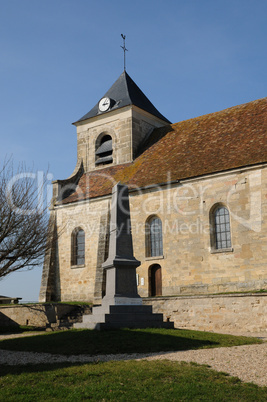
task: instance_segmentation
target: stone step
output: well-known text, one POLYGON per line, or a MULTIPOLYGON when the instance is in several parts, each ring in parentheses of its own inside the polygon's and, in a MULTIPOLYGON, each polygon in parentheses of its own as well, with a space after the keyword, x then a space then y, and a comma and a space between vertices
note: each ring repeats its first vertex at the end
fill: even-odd
POLYGON ((136 329, 155 328, 160 328, 173 329, 174 327, 174 323, 172 322, 162 322, 158 320, 154 320, 156 321, 151 321, 148 323, 143 321, 139 322, 138 321, 125 324, 126 323, 118 322, 108 322, 103 323, 99 322, 91 323, 80 323, 74 324, 74 328, 100 330, 108 330, 124 328, 136 329))
POLYGON ((105 322, 105 318, 106 314, 92 314, 88 315, 84 315, 82 321, 82 323, 100 322, 105 322))
POLYGON ((147 314, 152 314, 152 306, 150 305, 111 305, 110 308, 110 313, 116 313, 123 314, 128 313, 147 314))
POLYGON ((150 305, 101 305, 93 307, 92 314, 84 314, 83 317, 82 322, 73 324, 74 328, 79 328, 96 329, 103 330, 101 329, 132 328, 174 328, 174 322, 163 322, 163 314, 158 313, 153 315, 152 306, 150 305))
POLYGON ((73 324, 73 328, 76 329, 95 329, 95 327, 96 325, 92 323, 88 323, 90 322, 86 323, 82 322, 83 323, 77 323, 73 324))
POLYGON ((130 313, 128 314, 101 314, 87 315, 83 316, 83 323, 100 322, 121 322, 127 324, 135 321, 142 322, 160 321, 161 323, 163 320, 163 315, 159 313, 157 314, 144 314, 130 313))
POLYGON ((163 314, 144 314, 130 313, 128 314, 106 314, 104 323, 105 322, 109 323, 114 322, 124 322, 128 324, 128 323, 135 322, 147 322, 158 321, 163 322, 163 314))
POLYGON ((98 314, 108 314, 112 313, 123 314, 130 314, 134 313, 139 314, 152 314, 152 306, 148 305, 111 305, 109 306, 99 306, 93 307, 92 312, 93 315, 98 314))
POLYGON ((132 313, 128 312, 130 313, 122 313, 100 314, 96 314, 84 315, 83 318, 82 322, 84 323, 99 322, 123 322, 128 323, 134 321, 151 321, 156 320, 163 321, 163 314, 159 313, 155 314, 150 313, 132 313))

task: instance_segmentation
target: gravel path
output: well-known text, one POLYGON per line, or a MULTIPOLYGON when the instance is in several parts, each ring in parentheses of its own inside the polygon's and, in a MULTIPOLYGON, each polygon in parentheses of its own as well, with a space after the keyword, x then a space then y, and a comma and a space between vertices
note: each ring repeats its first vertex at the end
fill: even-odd
POLYGON ((258 385, 263 386, 267 386, 267 343, 260 344, 210 349, 195 350, 176 352, 166 353, 151 357, 147 357, 147 360, 158 359, 165 359, 177 361, 195 362, 199 364, 206 364, 216 371, 222 371, 234 376, 238 377, 245 382, 253 382, 258 385))
MULTIPOLYGON (((222 371, 234 376, 239 377, 242 381, 249 382, 253 382, 261 386, 267 386, 267 342, 262 344, 206 349, 172 352, 166 352, 150 354, 138 354, 102 355, 92 356, 88 355, 68 356, 44 353, 24 352, 19 352, 0 350, 0 364, 17 365, 48 363, 50 364, 63 362, 84 363, 99 361, 124 360, 142 359, 151 360, 159 359, 158 360, 166 359, 174 361, 178 361, 195 362, 199 364, 206 364, 218 371, 222 371)), ((5 335, 5 339, 10 336, 5 335)), ((32 334, 26 334, 29 336, 32 334)))

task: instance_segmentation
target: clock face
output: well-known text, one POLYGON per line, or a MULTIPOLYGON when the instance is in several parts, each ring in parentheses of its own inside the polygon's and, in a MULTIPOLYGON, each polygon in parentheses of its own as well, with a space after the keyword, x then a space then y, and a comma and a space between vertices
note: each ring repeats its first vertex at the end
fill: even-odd
POLYGON ((99 102, 99 110, 102 112, 107 111, 110 107, 111 102, 109 98, 107 97, 102 98, 99 102))

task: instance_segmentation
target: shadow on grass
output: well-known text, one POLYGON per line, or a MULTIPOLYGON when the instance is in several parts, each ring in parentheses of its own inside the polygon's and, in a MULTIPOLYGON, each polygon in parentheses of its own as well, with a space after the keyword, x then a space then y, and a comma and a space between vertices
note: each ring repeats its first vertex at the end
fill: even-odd
POLYGON ((19 326, 0 326, 0 335, 6 335, 21 334, 27 332, 32 332, 39 331, 37 332, 43 331, 44 333, 45 329, 43 327, 39 327, 23 326, 17 325, 19 326))
POLYGON ((242 344, 255 343, 248 338, 243 337, 240 342, 240 337, 196 331, 173 329, 153 329, 134 330, 125 329, 105 331, 81 330, 74 330, 61 332, 47 333, 30 337, 10 339, 0 341, 0 349, 19 351, 30 351, 34 352, 70 355, 89 354, 87 355, 108 354, 133 353, 146 353, 174 351, 225 346, 234 346, 242 344))
POLYGON ((4 335, 15 334, 24 332, 24 330, 18 326, 10 326, 4 327, 6 326, 0 326, 0 335, 4 335))
POLYGON ((47 363, 43 364, 39 364, 17 365, 0 365, 0 378, 5 376, 8 375, 17 375, 31 373, 40 373, 50 371, 57 371, 55 370, 71 367, 77 366, 81 366, 85 364, 93 365, 95 363, 72 363, 67 362, 63 363, 55 363, 51 364, 47 363))

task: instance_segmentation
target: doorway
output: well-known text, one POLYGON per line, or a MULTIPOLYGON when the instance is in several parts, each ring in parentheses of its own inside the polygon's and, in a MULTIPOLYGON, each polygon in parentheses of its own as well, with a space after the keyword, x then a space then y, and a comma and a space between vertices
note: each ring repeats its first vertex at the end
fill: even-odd
POLYGON ((149 269, 149 296, 153 297, 154 296, 161 296, 162 294, 162 277, 161 266, 158 264, 153 264, 149 269))

